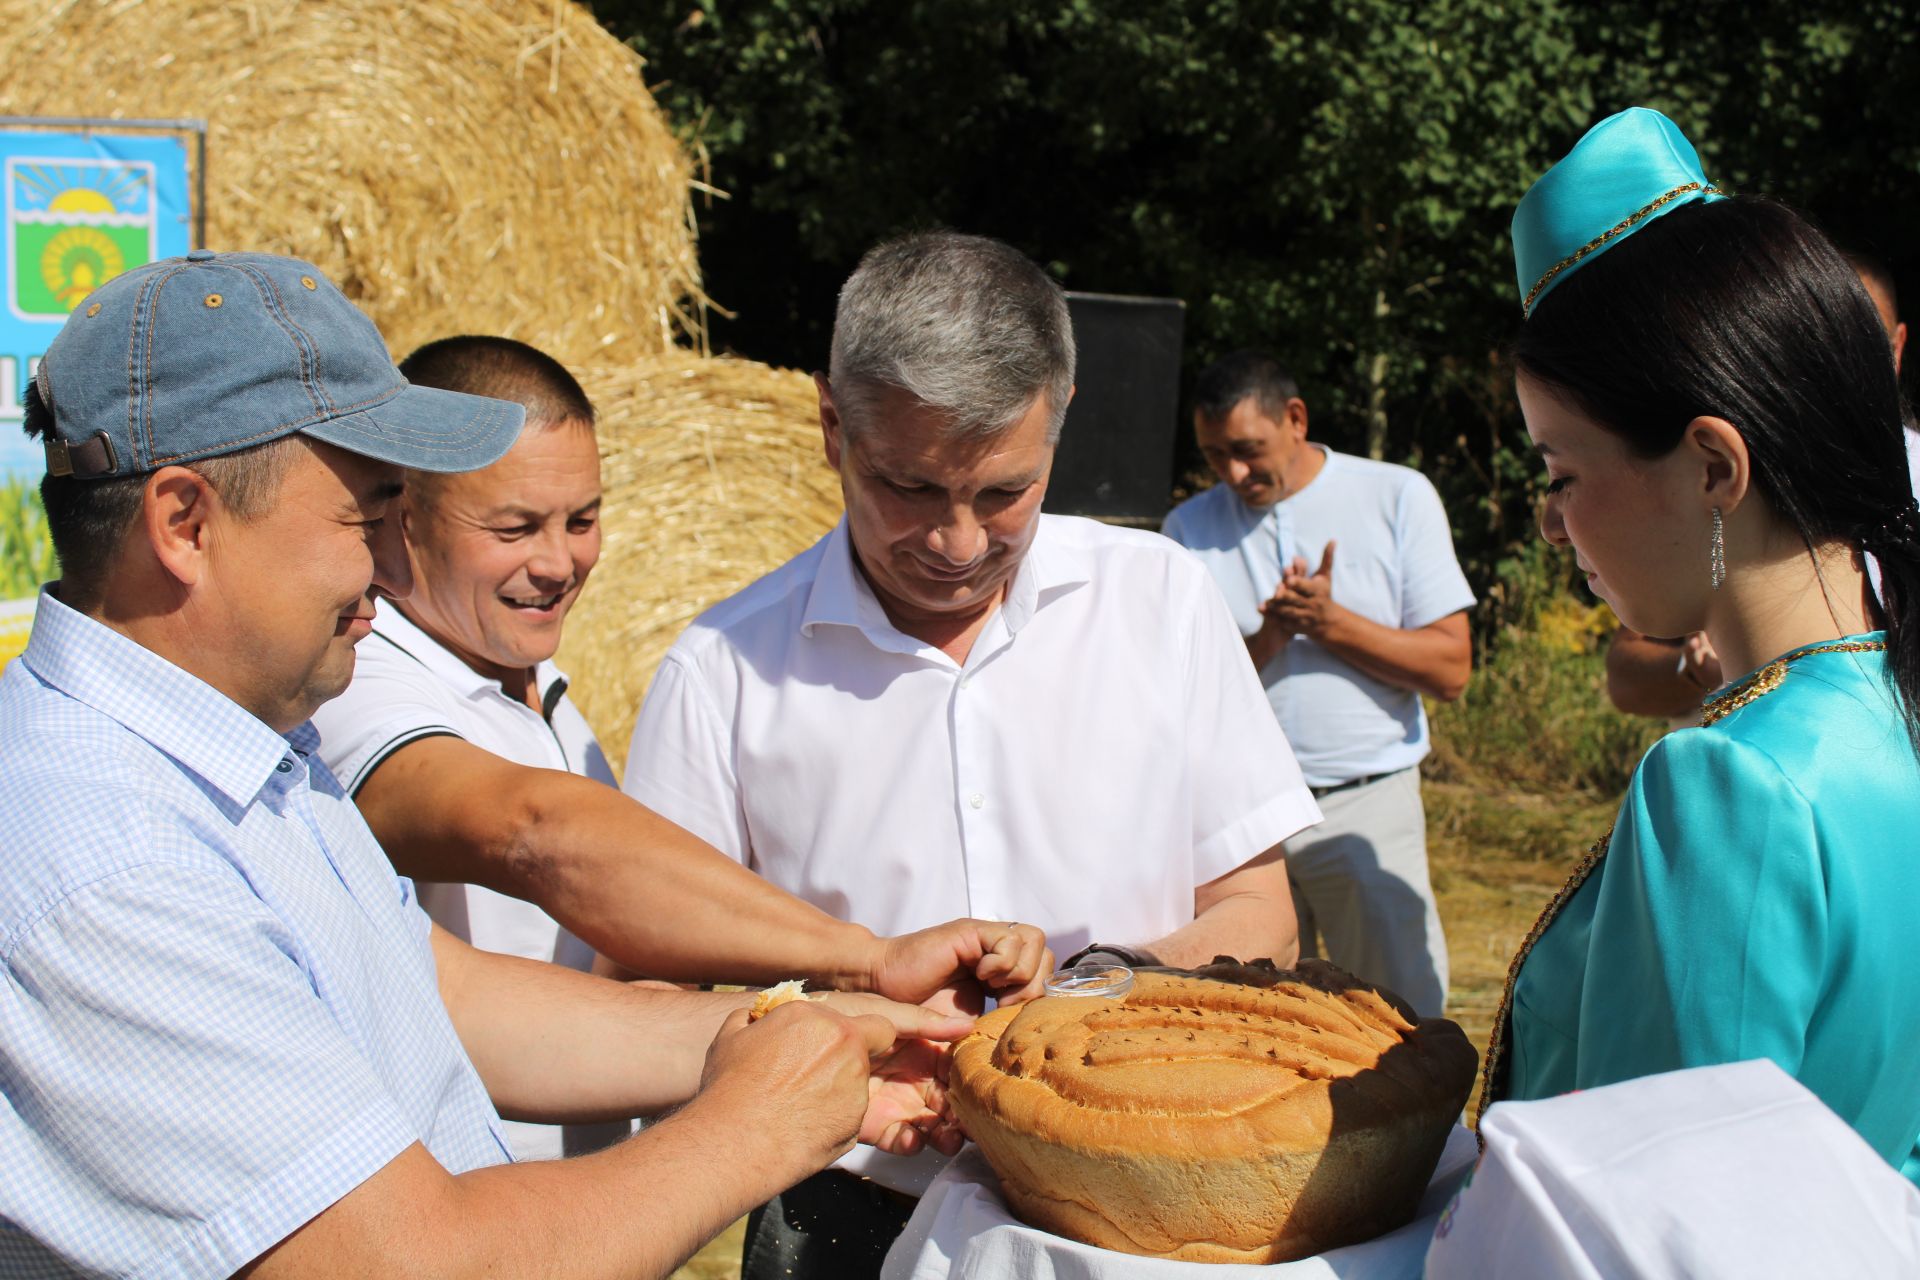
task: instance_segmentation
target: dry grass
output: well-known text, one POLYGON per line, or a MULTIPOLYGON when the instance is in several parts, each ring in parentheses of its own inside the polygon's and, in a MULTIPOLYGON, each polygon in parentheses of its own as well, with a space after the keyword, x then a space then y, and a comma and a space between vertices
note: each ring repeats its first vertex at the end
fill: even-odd
POLYGON ((842 510, 838 480, 822 457, 814 387, 806 375, 745 362, 675 353, 617 365, 597 364, 575 370, 601 415, 605 543, 601 562, 570 618, 559 660, 571 678, 577 700, 618 769, 642 695, 661 656, 695 615, 807 548, 832 526, 842 510))
POLYGON ((313 261, 372 315, 397 352, 449 334, 475 332, 522 337, 568 363, 653 354, 704 335, 690 196, 692 166, 642 82, 640 61, 576 4, 552 0, 0 0, 0 115, 204 118, 208 123, 208 247, 282 252, 313 261))

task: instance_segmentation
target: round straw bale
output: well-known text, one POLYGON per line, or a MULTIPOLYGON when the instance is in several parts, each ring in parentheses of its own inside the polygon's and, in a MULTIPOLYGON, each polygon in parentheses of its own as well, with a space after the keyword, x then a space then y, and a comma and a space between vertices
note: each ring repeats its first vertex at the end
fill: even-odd
POLYGON ((602 558, 569 618, 559 661, 572 679, 571 691, 617 768, 625 753, 635 714, 660 657, 696 615, 807 548, 835 524, 842 509, 839 481, 823 457, 814 386, 805 374, 742 361, 671 353, 635 362, 584 366, 574 369, 598 411, 604 489, 602 558))
POLYGON ((484 332, 527 338, 568 363, 658 353, 683 340, 705 343, 690 199, 691 163, 641 81, 640 60, 568 0, 0 0, 0 115, 204 118, 208 123, 207 247, 289 253, 315 262, 374 317, 396 352, 449 333, 484 332))

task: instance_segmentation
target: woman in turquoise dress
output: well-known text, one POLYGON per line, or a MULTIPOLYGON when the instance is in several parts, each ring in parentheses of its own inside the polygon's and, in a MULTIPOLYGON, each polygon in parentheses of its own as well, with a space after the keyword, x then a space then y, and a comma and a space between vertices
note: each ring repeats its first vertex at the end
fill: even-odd
POLYGON ((1706 631, 1727 670, 1749 672, 1704 706, 1700 725, 1664 737, 1639 764, 1612 830, 1580 864, 1516 956, 1486 1062, 1486 1099, 1533 1099, 1691 1066, 1767 1057, 1807 1086, 1910 1179, 1920 1180, 1920 525, 1903 460, 1900 399, 1888 344, 1853 270, 1819 233, 1783 205, 1716 192, 1681 132, 1660 114, 1637 109, 1605 120, 1528 193, 1513 221, 1525 325, 1514 349, 1520 405, 1550 478, 1542 534, 1565 547, 1627 627, 1660 637, 1706 631))

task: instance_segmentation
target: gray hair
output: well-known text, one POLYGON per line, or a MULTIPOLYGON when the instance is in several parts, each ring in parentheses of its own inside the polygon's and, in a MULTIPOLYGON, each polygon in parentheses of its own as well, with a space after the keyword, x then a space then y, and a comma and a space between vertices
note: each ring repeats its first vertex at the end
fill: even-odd
POLYGON ((1074 381, 1075 345, 1064 291, 1034 263, 1011 246, 989 238, 936 230, 887 241, 868 251, 838 295, 828 379, 842 404, 843 429, 857 435, 853 419, 866 416, 869 394, 882 387, 898 388, 945 415, 954 438, 991 438, 1010 428, 1044 394, 1049 408, 1048 441, 1057 441, 1074 381))

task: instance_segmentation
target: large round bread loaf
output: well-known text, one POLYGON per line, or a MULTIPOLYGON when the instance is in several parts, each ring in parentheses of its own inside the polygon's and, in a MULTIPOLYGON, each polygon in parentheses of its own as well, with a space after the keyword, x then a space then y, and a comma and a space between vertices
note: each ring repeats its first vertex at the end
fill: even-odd
POLYGON ((1320 961, 1286 971, 1223 960, 1198 971, 1141 971, 1127 1000, 1053 996, 992 1012, 953 1050, 952 1091, 956 1113, 997 1173, 1012 1212, 1031 1225, 1091 1244, 1135 1254, 1194 1261, 1266 1263, 1296 1259, 1374 1237, 1410 1221, 1471 1089, 1478 1055, 1458 1026, 1443 1019, 1417 1019, 1400 1000, 1320 961))

